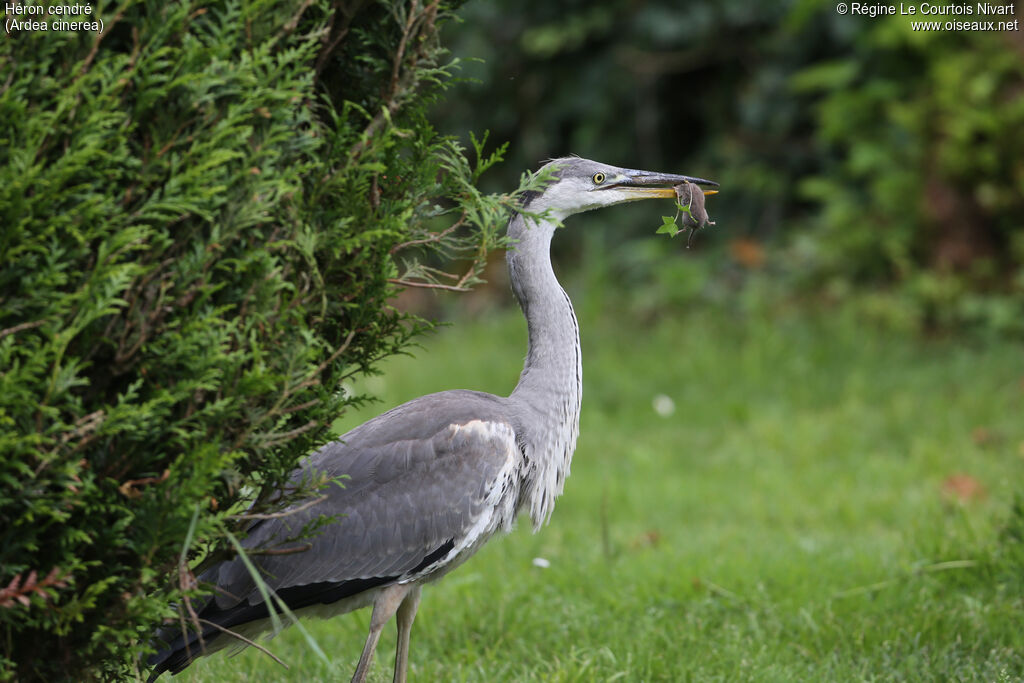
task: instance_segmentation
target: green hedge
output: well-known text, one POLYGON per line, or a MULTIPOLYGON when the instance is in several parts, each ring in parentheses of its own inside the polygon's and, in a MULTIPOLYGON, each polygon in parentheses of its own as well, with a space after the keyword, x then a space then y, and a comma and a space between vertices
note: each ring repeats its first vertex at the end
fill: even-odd
POLYGON ((234 515, 252 503, 261 511, 283 503, 269 496, 302 456, 332 436, 331 424, 356 398, 339 391, 340 382, 404 347, 425 326, 390 307, 398 283, 412 280, 461 290, 473 284, 510 197, 483 196, 474 188, 478 174, 501 155, 470 161, 455 142, 437 136, 424 115, 450 76, 436 33, 451 9, 436 2, 240 1, 163 3, 152 0, 95 3, 105 32, 13 32, 0 48, 0 441, 0 680, 83 680, 131 676, 154 624, 174 614, 168 606, 192 585, 189 569, 203 556, 221 552, 225 535, 240 525, 234 515), (450 261, 422 255, 423 249, 466 260, 452 277, 436 268, 450 261))

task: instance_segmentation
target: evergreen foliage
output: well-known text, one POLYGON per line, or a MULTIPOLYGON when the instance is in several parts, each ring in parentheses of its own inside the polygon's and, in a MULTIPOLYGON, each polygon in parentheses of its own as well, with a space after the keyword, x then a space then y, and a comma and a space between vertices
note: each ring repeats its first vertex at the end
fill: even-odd
POLYGON ((478 140, 472 162, 455 141, 437 136, 424 115, 451 75, 437 32, 451 9, 440 1, 222 0, 212 3, 129 0, 94 4, 103 32, 14 32, 0 46, 0 454, 0 680, 122 679, 136 671, 154 624, 175 614, 168 606, 195 589, 192 568, 200 559, 228 552, 225 537, 243 527, 240 512, 269 513, 289 501, 271 496, 302 456, 332 436, 331 423, 358 398, 339 391, 340 383, 406 346, 427 324, 399 313, 387 303, 402 282, 464 290, 476 283, 487 251, 498 244, 501 216, 515 196, 482 195, 476 179, 503 151, 485 158, 478 140), (438 268, 457 261, 461 268, 450 275, 438 268))

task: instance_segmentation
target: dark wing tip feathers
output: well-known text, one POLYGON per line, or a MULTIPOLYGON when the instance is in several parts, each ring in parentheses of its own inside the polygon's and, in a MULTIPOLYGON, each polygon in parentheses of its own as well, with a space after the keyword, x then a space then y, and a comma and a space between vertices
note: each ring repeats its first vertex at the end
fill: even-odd
MULTIPOLYGON (((398 580, 400 576, 385 576, 362 579, 353 579, 340 582, 324 582, 290 587, 277 590, 276 594, 292 612, 318 604, 329 604, 371 589, 398 580)), ((200 636, 190 631, 187 646, 184 638, 178 635, 168 648, 150 658, 150 665, 155 667, 149 680, 152 681, 164 671, 169 671, 173 674, 179 673, 203 653, 204 646, 221 637, 232 637, 215 626, 205 626, 200 636)), ((254 605, 244 602, 227 609, 219 609, 212 599, 199 614, 200 618, 228 630, 253 622, 269 618, 270 614, 264 601, 254 605)))
MULTIPOLYGON (((278 589, 277 594, 293 612, 317 604, 330 604, 382 585, 396 581, 401 577, 396 575, 361 579, 352 579, 340 582, 323 582, 278 589)), ((152 656, 149 660, 149 665, 155 668, 146 683, 152 683, 164 672, 179 673, 203 653, 203 645, 198 634, 191 632, 187 643, 180 634, 170 643, 168 648, 152 656)), ((218 609, 215 600, 210 600, 200 612, 199 617, 228 630, 254 621, 269 618, 269 612, 265 603, 253 605, 244 602, 228 609, 218 609)), ((454 539, 450 539, 429 553, 405 575, 416 575, 442 559, 455 547, 454 539)), ((219 637, 232 637, 214 626, 208 626, 203 629, 201 637, 206 644, 219 637)))

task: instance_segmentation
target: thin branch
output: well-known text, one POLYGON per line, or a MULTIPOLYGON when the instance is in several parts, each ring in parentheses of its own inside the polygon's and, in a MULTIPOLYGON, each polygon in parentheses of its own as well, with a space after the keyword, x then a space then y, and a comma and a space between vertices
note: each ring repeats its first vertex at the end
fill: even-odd
POLYGON ((210 620, 199 618, 199 622, 213 627, 228 635, 241 641, 250 646, 254 647, 268 656, 287 670, 289 669, 289 666, 265 647, 245 637, 240 634, 210 620))
POLYGON ((232 516, 232 519, 241 521, 254 520, 264 520, 277 519, 293 515, 309 508, 326 500, 328 495, 323 495, 319 497, 308 501, 300 506, 275 513, 265 513, 241 514, 232 516))
POLYGON ((401 64, 404 59, 406 46, 413 31, 413 26, 420 17, 417 13, 419 4, 418 0, 412 0, 407 20, 394 57, 390 85, 390 89, 389 100, 394 100, 398 90, 401 64))
POLYGON ((351 343, 357 330, 353 328, 350 332, 343 343, 324 361, 320 364, 314 374, 314 375, 318 375, 321 373, 343 353, 347 350, 351 343))
POLYGON ((389 253, 393 255, 397 252, 410 247, 440 242, 445 237, 464 225, 468 217, 466 212, 464 211, 461 217, 448 228, 443 231, 436 233, 430 233, 430 237, 412 240, 396 245, 390 249, 389 253))
POLYGON ((467 284, 472 276, 480 271, 480 266, 484 259, 486 252, 481 248, 464 274, 460 277, 451 273, 435 271, 436 275, 453 278, 459 278, 455 285, 447 285, 436 282, 429 282, 417 281, 400 278, 388 278, 388 282, 399 286, 462 292, 471 291, 467 284))
POLYGON ((95 431, 105 418, 105 414, 104 410, 100 409, 84 416, 78 419, 75 423, 75 429, 61 435, 60 440, 62 445, 73 439, 81 437, 93 431, 95 431))
MULTIPOLYGON (((317 60, 315 67, 314 79, 319 79, 320 75, 325 67, 329 58, 348 34, 353 17, 357 14, 363 4, 363 0, 357 0, 348 11, 343 13, 344 20, 335 37, 321 52, 317 60)), ((328 36, 334 29, 334 21, 338 14, 342 12, 339 6, 332 15, 328 29, 328 36)))
POLYGON ((307 552, 312 548, 312 543, 306 543, 300 546, 290 548, 280 549, 250 550, 248 552, 249 557, 259 555, 267 556, 286 555, 307 552))
POLYGON ((29 329, 31 329, 42 326, 47 321, 43 320, 37 320, 39 321, 24 322, 6 329, 0 330, 0 339, 4 338, 5 336, 29 329))
POLYGON ((137 498, 143 494, 135 488, 151 484, 162 483, 168 479, 170 475, 170 470, 166 468, 160 477, 147 477, 138 479, 128 480, 122 483, 118 488, 119 492, 129 498, 137 498))
POLYGON ((479 254, 478 256, 473 262, 470 267, 459 281, 455 287, 464 288, 470 277, 477 272, 478 267, 483 259, 479 254))
POLYGON ((104 22, 104 30, 96 35, 91 49, 84 61, 78 75, 75 79, 76 81, 88 71, 98 52, 100 43, 103 39, 123 17, 128 5, 126 1, 117 11, 112 19, 108 22, 104 22))
POLYGON ((288 441, 300 435, 317 427, 319 423, 315 420, 311 420, 304 425, 289 431, 278 434, 267 435, 260 437, 262 447, 268 448, 288 441))
POLYGON ((454 285, 446 285, 438 283, 422 282, 392 278, 388 278, 388 282, 402 287, 415 288, 436 289, 441 290, 461 292, 467 292, 472 290, 464 286, 454 285))
POLYGON ((320 403, 322 399, 316 398, 309 401, 289 407, 281 409, 280 414, 283 416, 304 410, 320 403))
MULTIPOLYGON (((2 88, 0 88, 0 96, 4 95, 8 90, 13 82, 15 74, 17 73, 17 70, 12 68, 9 72, 9 75, 2 88)), ((2 63, 9 63, 11 60, 5 59, 2 63)))
POLYGON ((315 0, 305 0, 298 9, 296 13, 284 26, 278 34, 277 38, 279 39, 291 33, 297 26, 302 16, 312 3, 315 0))
POLYGON ((319 375, 344 352, 348 349, 356 333, 357 329, 352 329, 347 336, 343 343, 311 373, 309 377, 293 387, 286 389, 283 398, 287 398, 297 391, 312 385, 319 381, 319 375))
MULTIPOLYGON (((200 648, 200 653, 206 654, 206 646, 200 625, 200 618, 194 608, 187 593, 183 598, 186 610, 198 636, 198 641, 200 648)), ((182 637, 186 652, 186 656, 191 660, 192 656, 185 620, 185 615, 179 610, 179 621, 181 628, 182 637)), ((186 566, 183 572, 179 567, 179 576, 180 586, 185 590, 187 582, 189 588, 194 587, 195 580, 186 566)))

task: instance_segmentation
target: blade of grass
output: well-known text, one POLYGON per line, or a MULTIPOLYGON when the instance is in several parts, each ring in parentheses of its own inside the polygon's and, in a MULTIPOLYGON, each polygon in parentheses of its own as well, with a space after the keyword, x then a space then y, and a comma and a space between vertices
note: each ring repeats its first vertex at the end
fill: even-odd
POLYGON ((277 602, 277 606, 297 628, 302 634, 309 648, 326 664, 330 666, 331 662, 321 647, 288 606, 266 583, 256 567, 246 553, 244 548, 236 537, 228 529, 223 530, 238 553, 240 558, 252 577, 266 605, 273 627, 275 635, 285 628, 272 602, 271 597, 277 602))

